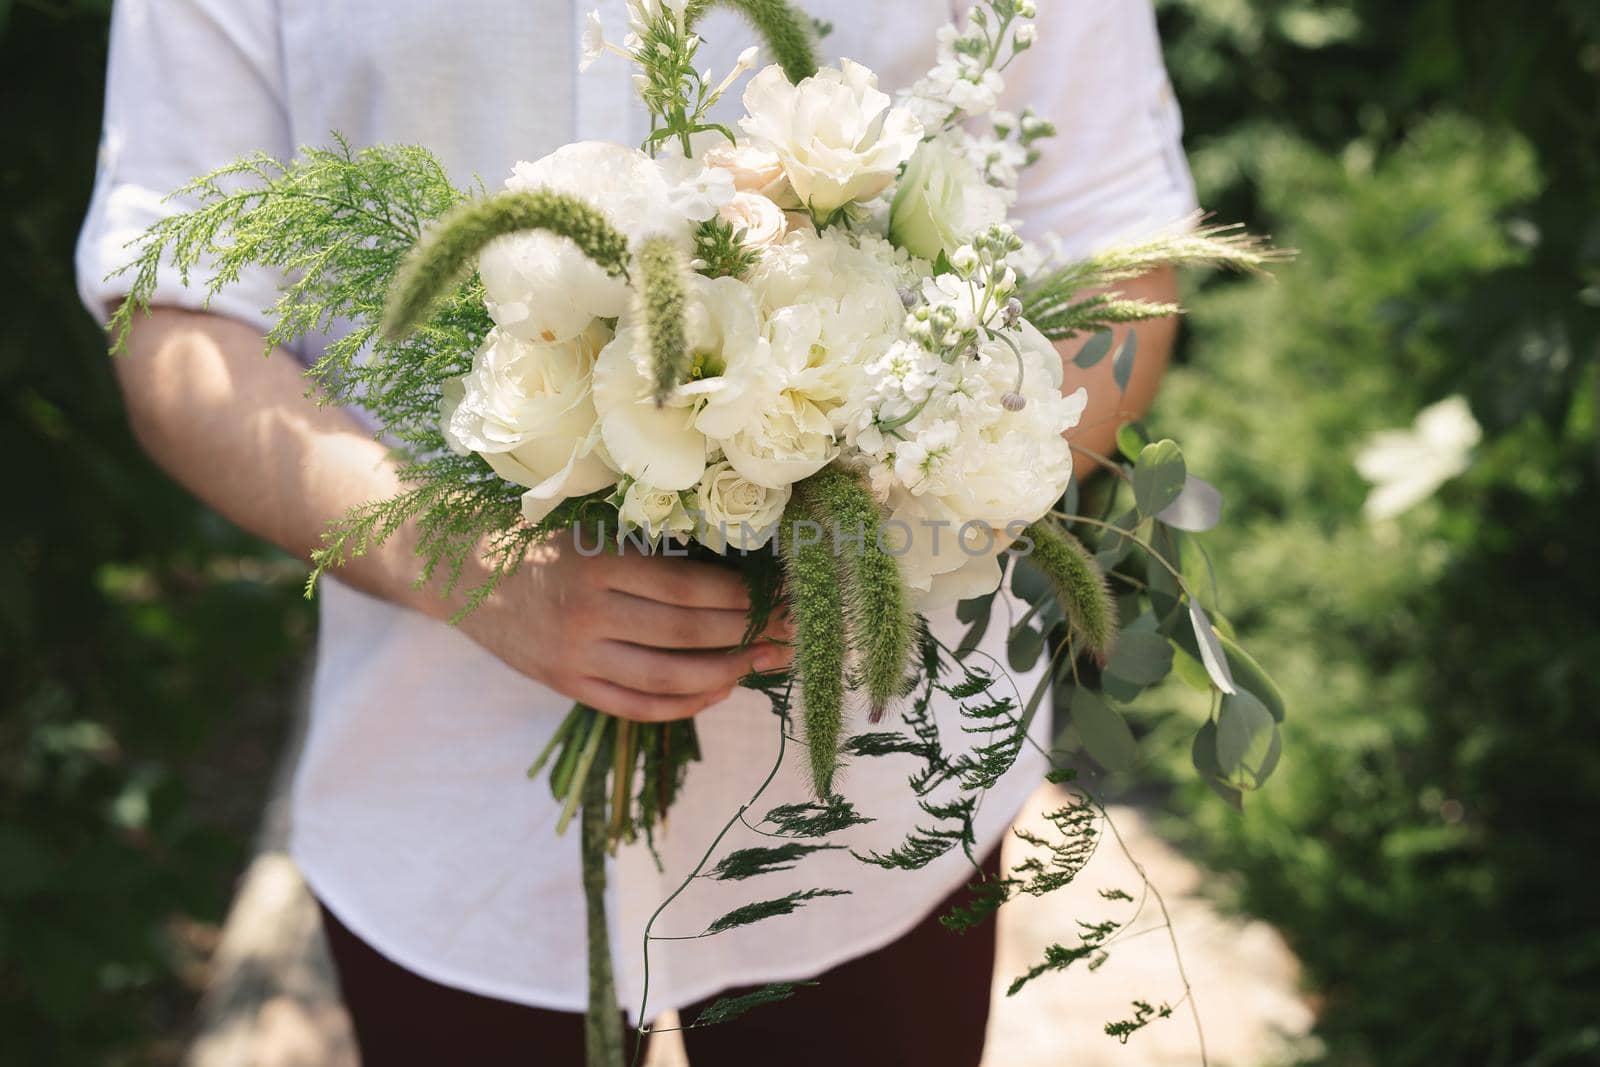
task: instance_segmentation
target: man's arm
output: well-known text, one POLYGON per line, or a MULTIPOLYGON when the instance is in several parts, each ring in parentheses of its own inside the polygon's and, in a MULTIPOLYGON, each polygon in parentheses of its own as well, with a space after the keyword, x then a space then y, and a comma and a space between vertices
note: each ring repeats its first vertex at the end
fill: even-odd
MULTIPOLYGON (((1126 392, 1119 392, 1113 377, 1113 361, 1108 357, 1089 370, 1079 369, 1071 360, 1085 342, 1074 339, 1057 345, 1064 361, 1063 390, 1069 393, 1081 386, 1088 389, 1088 403, 1078 426, 1066 435, 1074 450, 1074 474, 1082 479, 1100 464, 1095 456, 1114 456, 1116 431, 1121 424, 1143 416, 1149 409, 1166 370, 1177 333, 1177 318, 1167 317, 1129 326, 1119 326, 1113 329, 1115 352, 1129 332, 1136 330, 1139 342, 1133 370, 1126 392)), ((1162 303, 1176 303, 1179 298, 1175 271, 1170 268, 1163 268, 1117 286, 1118 293, 1124 297, 1162 303)))
MULTIPOLYGON (((234 523, 307 560, 328 521, 361 503, 393 496, 402 486, 389 451, 342 409, 321 406, 307 395, 303 370, 286 351, 263 356, 262 333, 232 318, 159 307, 148 317, 138 316, 116 370, 134 433, 147 452, 180 483, 234 523)), ((536 548, 523 568, 461 624, 464 632, 515 669, 578 700, 628 718, 661 719, 688 716, 718 701, 751 669, 772 670, 789 662, 788 648, 767 642, 730 654, 744 633, 748 600, 742 580, 723 568, 664 557, 585 556, 558 542, 536 548)), ((419 567, 413 533, 403 529, 390 541, 341 568, 339 578, 371 594, 441 619, 455 612, 460 600, 412 586, 419 567)), ((466 589, 483 576, 470 572, 462 578, 466 589)))

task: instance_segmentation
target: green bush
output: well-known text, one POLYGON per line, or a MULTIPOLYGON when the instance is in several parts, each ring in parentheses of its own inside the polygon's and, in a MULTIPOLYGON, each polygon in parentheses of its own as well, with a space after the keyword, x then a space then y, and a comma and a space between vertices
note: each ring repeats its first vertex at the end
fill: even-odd
MULTIPOLYGON (((1275 781, 1238 816, 1192 786, 1180 791, 1171 827, 1230 879, 1240 906, 1280 926, 1304 962, 1328 1065, 1472 1066, 1586 1064, 1600 1059, 1600 898, 1586 876, 1600 848, 1600 576, 1593 532, 1600 515, 1596 361, 1600 296, 1600 124, 1600 11, 1572 3, 1511 12, 1477 3, 1205 3, 1166 2, 1173 73, 1194 138, 1193 158, 1206 203, 1231 205, 1303 253, 1271 286, 1212 285, 1195 298, 1190 367, 1176 373, 1157 413, 1228 496, 1229 520, 1209 539, 1235 622, 1291 698, 1283 764, 1275 781), (1469 472, 1393 523, 1367 524, 1352 456, 1372 431, 1407 425, 1422 405, 1464 391, 1489 433, 1469 472)), ((1158 728, 1179 771, 1196 708, 1158 728)))
POLYGON ((55 1065, 162 1062, 193 1013, 193 997, 182 982, 184 921, 220 919, 240 864, 284 715, 280 695, 304 645, 310 617, 297 589, 305 571, 265 551, 201 508, 144 460, 126 429, 103 339, 76 301, 71 251, 92 180, 105 49, 103 4, 45 14, 31 7, 12 11, 0 34, 0 137, 8 147, 0 171, 5 256, 0 258, 0 455, 5 456, 8 503, 0 512, 0 808, 0 1031, 7 1062, 55 1065))

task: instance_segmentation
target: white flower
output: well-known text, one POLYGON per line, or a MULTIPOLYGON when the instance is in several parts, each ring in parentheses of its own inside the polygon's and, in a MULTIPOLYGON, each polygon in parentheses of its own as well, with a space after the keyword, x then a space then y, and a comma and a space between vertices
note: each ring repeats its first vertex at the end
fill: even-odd
POLYGON ((867 68, 846 58, 839 69, 827 68, 793 86, 779 67, 767 66, 747 86, 743 101, 750 115, 740 120, 741 129, 754 141, 776 152, 798 199, 815 217, 826 219, 851 202, 872 198, 890 185, 900 165, 911 156, 923 134, 922 124, 907 110, 893 105, 891 97, 877 89, 877 76, 867 68))
POLYGON ((1482 429, 1473 417, 1464 396, 1454 395, 1429 406, 1417 415, 1412 430, 1392 430, 1376 433, 1354 459, 1359 474, 1375 486, 1362 507, 1369 522, 1392 518, 1427 498, 1447 481, 1465 471, 1470 464, 1470 453, 1482 437, 1482 429))
POLYGON ((732 278, 708 279, 694 275, 690 280, 691 301, 686 316, 687 340, 695 362, 690 380, 681 385, 658 407, 653 398, 654 377, 646 332, 634 311, 600 354, 594 373, 594 393, 602 442, 617 469, 656 488, 673 491, 690 489, 699 479, 716 444, 707 437, 733 435, 755 422, 768 394, 769 348, 759 332, 760 318, 749 288, 732 278))
POLYGON ((1026 24, 1017 27, 1014 33, 1015 48, 1020 51, 1030 47, 1037 41, 1037 26, 1026 24))
MULTIPOLYGON (((501 328, 521 338, 552 342, 567 339, 586 329, 595 318, 615 318, 627 307, 630 295, 626 280, 608 275, 566 239, 539 232, 508 235, 491 242, 479 257, 479 273, 485 285, 487 310, 501 328)), ((635 242, 652 235, 665 234, 688 245, 692 223, 673 205, 673 192, 657 163, 636 150, 601 142, 580 142, 564 146, 535 162, 519 162, 505 188, 515 191, 549 189, 579 197, 602 212, 613 225, 635 242)))
POLYGON ((765 546, 776 530, 791 494, 789 487, 775 488, 761 485, 744 478, 725 460, 708 467, 696 489, 696 540, 716 551, 725 552, 729 547, 749 551, 765 546))
POLYGON ((783 240, 788 230, 788 220, 784 212, 768 198, 756 193, 738 192, 720 210, 719 215, 732 225, 736 233, 742 233, 741 242, 746 248, 763 250, 783 240))
POLYGON ((579 66, 580 73, 585 71, 604 54, 609 46, 604 34, 604 29, 598 9, 589 11, 586 16, 582 38, 582 56, 579 66))
POLYGON ((761 194, 786 207, 797 203, 785 177, 782 163, 777 154, 771 150, 746 143, 734 143, 721 138, 717 144, 703 152, 700 157, 706 165, 723 169, 732 175, 736 190, 761 194))
POLYGON ((689 158, 676 151, 670 151, 660 156, 657 161, 669 187, 669 203, 687 218, 699 222, 715 216, 734 196, 736 187, 732 177, 725 169, 709 166, 702 159, 689 158))
POLYGON ((679 492, 653 488, 640 481, 633 481, 626 488, 619 511, 619 518, 624 525, 643 529, 652 539, 665 534, 678 534, 690 532, 695 525, 692 517, 684 506, 679 492))
POLYGON ((471 373, 444 385, 440 427, 449 446, 459 454, 480 453, 499 476, 527 488, 522 511, 529 522, 538 522, 562 499, 602 489, 618 480, 597 445, 595 409, 591 395, 591 374, 599 350, 611 338, 608 330, 597 324, 575 337, 552 344, 529 342, 495 328, 475 356, 471 373))
POLYGON ((1006 191, 990 185, 964 152, 948 138, 941 137, 920 145, 897 186, 890 214, 890 238, 922 259, 934 260, 941 250, 951 254, 970 235, 1004 220, 1011 199, 1006 191))

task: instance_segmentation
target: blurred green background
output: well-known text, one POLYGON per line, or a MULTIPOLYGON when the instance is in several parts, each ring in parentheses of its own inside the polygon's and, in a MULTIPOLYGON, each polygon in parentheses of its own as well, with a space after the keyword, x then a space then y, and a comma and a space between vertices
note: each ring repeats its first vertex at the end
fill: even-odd
MULTIPOLYGON (((1482 0, 1157 0, 1203 203, 1302 252, 1273 285, 1192 279, 1183 360, 1152 419, 1228 497, 1229 521, 1208 538, 1230 615, 1292 700, 1283 769, 1238 815, 1192 782, 1184 701, 1145 716, 1147 770, 1172 784, 1165 829, 1217 873, 1217 892, 1281 929, 1302 961, 1327 1065, 1533 1067, 1600 1062, 1600 894, 1590 876, 1600 854, 1600 211, 1600 3, 1558 0, 1514 7, 1482 0), (1424 405, 1464 393, 1486 434, 1468 471, 1392 521, 1367 522, 1353 458, 1374 431, 1407 426, 1424 405)), ((169 1063, 193 1006, 194 971, 243 860, 311 624, 297 568, 196 506, 141 458, 125 427, 99 334, 75 301, 69 256, 92 178, 105 46, 105 0, 0 0, 3 243, 0 274, 0 445, 8 477, 0 532, 0 1046, 41 1064, 169 1063)))

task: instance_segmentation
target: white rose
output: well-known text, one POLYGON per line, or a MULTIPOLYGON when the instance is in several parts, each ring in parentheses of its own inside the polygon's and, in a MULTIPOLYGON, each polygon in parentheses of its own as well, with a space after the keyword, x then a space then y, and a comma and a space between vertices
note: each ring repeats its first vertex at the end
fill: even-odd
POLYGON ((719 462, 707 468, 697 488, 697 540, 718 552, 724 552, 731 548, 749 551, 765 546, 776 530, 792 493, 788 487, 777 488, 761 485, 742 476, 727 462, 719 462))
POLYGON ((601 351, 594 373, 594 394, 602 441, 617 469, 656 488, 673 491, 690 489, 699 479, 717 439, 737 433, 756 419, 769 394, 770 348, 760 333, 760 312, 748 287, 731 278, 708 279, 697 275, 689 279, 690 302, 686 315, 687 341, 694 361, 689 380, 678 386, 660 407, 655 403, 652 361, 644 326, 632 310, 614 339, 601 351))
POLYGON ((495 328, 475 356, 471 373, 444 384, 441 429, 448 445, 459 454, 480 453, 499 476, 529 489, 523 496, 523 514, 531 522, 540 521, 560 501, 612 485, 618 478, 597 446, 596 413, 591 394, 591 374, 599 350, 610 338, 609 331, 597 323, 571 339, 551 344, 529 342, 495 328))
POLYGON ((1009 198, 1006 192, 988 184, 966 154, 944 137, 924 143, 913 156, 896 189, 890 213, 889 233, 893 242, 925 260, 935 260, 941 250, 950 255, 969 236, 993 224, 1005 221, 1009 198))
POLYGON ((745 143, 735 143, 720 138, 717 143, 700 154, 700 158, 706 165, 726 171, 732 178, 735 188, 741 192, 757 193, 785 206, 796 203, 778 155, 769 149, 745 143))
POLYGON ((742 232, 741 243, 747 248, 763 250, 782 240, 788 231, 788 221, 784 212, 771 200, 761 194, 739 191, 719 212, 720 216, 732 225, 736 233, 742 232))
MULTIPOLYGON (((486 306, 497 325, 528 340, 561 341, 583 331, 596 318, 616 318, 627 307, 630 295, 625 279, 610 276, 566 239, 542 232, 512 234, 491 242, 479 256, 479 272, 486 291, 486 306)), ((580 142, 564 146, 535 162, 519 162, 505 188, 515 191, 546 189, 573 195, 592 205, 633 242, 659 233, 672 236, 688 247, 692 231, 690 220, 674 206, 675 190, 654 160, 635 150, 604 142, 580 142)))
POLYGON ((644 530, 651 539, 667 534, 680 534, 690 532, 694 526, 693 518, 684 506, 679 492, 658 489, 635 480, 626 488, 618 516, 624 525, 644 530))
POLYGON ((867 68, 846 58, 839 69, 827 68, 793 86, 778 66, 765 67, 746 87, 744 103, 749 115, 739 121, 742 130, 757 144, 777 154, 797 198, 816 217, 826 219, 847 204, 875 196, 889 186, 902 163, 912 155, 924 132, 921 124, 909 110, 895 106, 889 96, 877 89, 877 76, 867 68))

